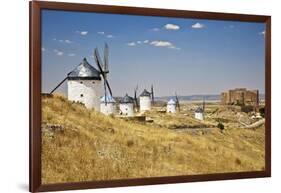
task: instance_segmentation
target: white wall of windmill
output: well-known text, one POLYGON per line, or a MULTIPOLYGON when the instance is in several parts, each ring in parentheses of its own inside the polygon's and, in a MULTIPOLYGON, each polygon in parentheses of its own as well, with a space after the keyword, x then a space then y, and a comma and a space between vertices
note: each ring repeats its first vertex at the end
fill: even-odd
POLYGON ((199 120, 204 120, 204 114, 201 112, 195 112, 195 118, 199 120))
POLYGON ((176 104, 167 104, 167 113, 176 113, 176 104))
POLYGON ((134 107, 133 103, 122 103, 119 105, 120 111, 120 115, 125 116, 129 116, 127 117, 134 116, 134 107))
POLYGON ((140 111, 142 112, 151 110, 151 98, 148 96, 141 96, 140 99, 140 111))
POLYGON ((101 101, 100 108, 100 112, 101 112, 106 115, 111 115, 116 113, 116 104, 112 102, 106 102, 108 103, 102 102, 101 101))
POLYGON ((92 108, 96 110, 96 111, 100 111, 100 99, 102 92, 102 88, 101 81, 99 80, 68 80, 67 83, 67 92, 68 100, 79 102, 83 103, 87 108, 92 109, 92 108))

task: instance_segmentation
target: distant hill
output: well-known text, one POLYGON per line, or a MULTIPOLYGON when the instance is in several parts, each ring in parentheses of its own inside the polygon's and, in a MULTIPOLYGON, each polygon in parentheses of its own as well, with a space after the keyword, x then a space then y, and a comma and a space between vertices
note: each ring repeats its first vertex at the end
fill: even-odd
MULTIPOLYGON (((207 101, 219 101, 220 99, 220 95, 218 94, 213 94, 209 95, 192 95, 182 96, 178 96, 179 100, 192 101, 204 100, 203 99, 203 98, 207 101)), ((161 97, 155 97, 156 100, 168 100, 172 98, 175 98, 175 96, 163 96, 161 97)), ((260 96, 259 94, 260 100, 264 100, 265 96, 264 94, 260 94, 260 96)))

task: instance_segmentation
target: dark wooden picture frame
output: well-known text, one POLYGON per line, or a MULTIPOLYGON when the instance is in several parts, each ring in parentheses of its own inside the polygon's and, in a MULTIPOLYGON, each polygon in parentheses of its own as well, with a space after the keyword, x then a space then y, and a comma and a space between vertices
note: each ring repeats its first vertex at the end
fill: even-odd
POLYGON ((32 1, 30 4, 30 88, 30 164, 30 175, 29 179, 31 192, 44 191, 72 190, 79 189, 114 187, 159 184, 187 182, 221 180, 249 178, 271 177, 271 16, 237 14, 204 12, 146 8, 128 7, 116 6, 108 6, 88 4, 65 3, 32 1), (265 170, 253 172, 242 172, 200 175, 195 175, 168 177, 158 177, 135 179, 100 181, 83 182, 55 184, 42 185, 41 180, 41 26, 41 9, 89 12, 124 14, 131 15, 160 16, 182 18, 210 19, 234 21, 259 22, 266 24, 265 42, 265 99, 267 106, 265 110, 265 116, 266 120, 265 125, 265 170))

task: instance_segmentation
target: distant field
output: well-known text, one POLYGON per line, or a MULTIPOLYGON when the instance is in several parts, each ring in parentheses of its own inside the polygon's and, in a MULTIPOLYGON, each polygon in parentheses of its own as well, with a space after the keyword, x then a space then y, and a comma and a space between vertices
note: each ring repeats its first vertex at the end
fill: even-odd
POLYGON ((157 107, 145 115, 154 121, 150 123, 135 122, 113 117, 108 117, 97 112, 86 109, 83 105, 70 102, 62 96, 53 97, 42 97, 42 180, 43 184, 100 180, 122 179, 148 177, 232 172, 251 171, 259 171, 264 170, 265 163, 264 144, 264 136, 265 130, 264 125, 254 129, 242 129, 238 119, 249 124, 253 122, 247 114, 228 109, 216 103, 212 104, 206 104, 206 120, 200 121, 193 118, 193 110, 198 104, 181 103, 182 112, 173 115, 160 112, 166 107, 157 107), (225 130, 222 132, 216 127, 219 121, 225 125, 225 130))

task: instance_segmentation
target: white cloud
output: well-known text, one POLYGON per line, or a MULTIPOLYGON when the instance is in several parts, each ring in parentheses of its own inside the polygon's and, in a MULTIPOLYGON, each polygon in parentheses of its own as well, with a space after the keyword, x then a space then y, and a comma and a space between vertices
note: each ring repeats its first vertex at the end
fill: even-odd
POLYGON ((203 24, 196 22, 198 23, 193 24, 191 27, 194 29, 201 29, 205 27, 203 24))
POLYGON ((258 34, 265 36, 266 32, 264 31, 263 31, 258 34))
POLYGON ((137 44, 142 44, 142 42, 141 41, 137 41, 137 44))
POLYGON ((54 38, 52 39, 55 41, 58 39, 54 38))
POLYGON ((150 45, 157 47, 163 47, 173 49, 180 50, 180 48, 179 48, 174 45, 172 45, 174 44, 168 41, 156 40, 157 41, 152 41, 151 40, 150 45))
POLYGON ((109 38, 113 38, 114 36, 110 34, 105 37, 109 38))
POLYGON ((160 31, 160 29, 158 28, 154 28, 150 30, 154 31, 160 31))
POLYGON ((68 43, 72 43, 73 42, 67 39, 65 40, 64 41, 64 42, 70 44, 68 43))
POLYGON ((41 49, 42 52, 46 51, 46 50, 43 46, 41 49))
POLYGON ((149 43, 152 45, 158 47, 169 47, 174 45, 170 42, 166 41, 153 41, 149 43))
POLYGON ((164 27, 165 29, 170 30, 179 30, 180 28, 180 26, 173 24, 166 24, 164 27))
POLYGON ((167 48, 178 50, 181 50, 181 48, 173 46, 171 46, 167 48))
POLYGON ((149 44, 149 40, 144 40, 143 43, 147 44, 148 42, 149 44))
POLYGON ((134 42, 130 42, 126 44, 129 46, 136 46, 136 43, 134 42))
POLYGON ((104 35, 106 33, 104 32, 96 32, 100 35, 104 35))
POLYGON ((77 54, 71 53, 69 53, 68 56, 72 57, 76 55, 77 54))
POLYGON ((56 49, 52 50, 55 52, 57 56, 62 56, 64 53, 61 51, 56 49))
POLYGON ((82 31, 81 30, 80 35, 82 35, 84 36, 88 34, 88 31, 82 31))
POLYGON ((59 42, 63 43, 65 41, 63 40, 59 40, 59 42))

